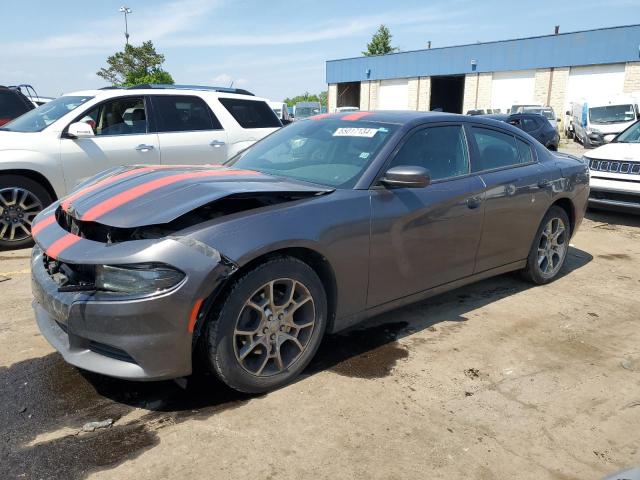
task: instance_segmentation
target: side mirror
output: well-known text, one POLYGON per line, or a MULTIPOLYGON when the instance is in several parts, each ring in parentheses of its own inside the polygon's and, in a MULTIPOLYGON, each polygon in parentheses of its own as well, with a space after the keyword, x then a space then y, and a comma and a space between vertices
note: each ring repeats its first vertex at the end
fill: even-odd
POLYGON ((389 169, 380 180, 381 183, 388 187, 403 188, 422 188, 428 186, 431 180, 429 172, 424 167, 410 166, 397 166, 389 169))
POLYGON ((82 122, 77 122, 70 124, 67 130, 67 136, 74 139, 81 138, 86 138, 95 136, 94 132, 92 128, 88 123, 82 122))

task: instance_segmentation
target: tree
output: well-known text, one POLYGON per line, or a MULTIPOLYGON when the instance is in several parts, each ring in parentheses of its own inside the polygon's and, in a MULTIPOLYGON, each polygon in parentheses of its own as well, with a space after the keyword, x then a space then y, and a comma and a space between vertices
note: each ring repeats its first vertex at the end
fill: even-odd
POLYGON ((130 44, 125 45, 124 51, 117 52, 107 58, 107 68, 102 68, 96 74, 115 86, 129 86, 139 84, 173 84, 174 80, 169 73, 162 69, 162 65, 165 59, 164 55, 157 53, 153 45, 152 41, 145 41, 141 46, 137 47, 130 44))
POLYGON ((295 96, 291 98, 285 98, 284 101, 288 106, 295 106, 299 102, 320 102, 322 106, 327 106, 327 93, 328 92, 324 91, 319 94, 309 94, 309 92, 305 92, 304 94, 295 96))
POLYGON ((381 25, 372 37, 371 41, 367 45, 367 50, 361 53, 366 56, 381 55, 397 52, 400 49, 391 46, 391 40, 392 36, 388 28, 384 25, 381 25))

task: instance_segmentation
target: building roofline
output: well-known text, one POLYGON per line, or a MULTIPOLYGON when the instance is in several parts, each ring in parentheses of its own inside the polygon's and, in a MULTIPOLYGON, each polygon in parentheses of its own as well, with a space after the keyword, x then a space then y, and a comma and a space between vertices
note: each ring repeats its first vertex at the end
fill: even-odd
POLYGON ((465 47, 474 46, 496 44, 514 42, 544 38, 565 36, 598 31, 611 30, 635 27, 640 27, 640 24, 629 24, 627 25, 623 25, 590 29, 559 33, 509 39, 453 45, 440 47, 416 49, 377 55, 365 56, 364 55, 358 56, 327 60, 324 62, 327 63, 366 58, 387 57, 391 56, 417 52, 440 50, 465 47))

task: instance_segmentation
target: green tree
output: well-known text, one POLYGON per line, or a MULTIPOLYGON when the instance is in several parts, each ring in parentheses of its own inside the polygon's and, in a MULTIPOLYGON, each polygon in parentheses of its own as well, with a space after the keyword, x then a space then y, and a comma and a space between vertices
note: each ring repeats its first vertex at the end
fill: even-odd
POLYGON ((319 94, 309 94, 309 92, 305 92, 304 94, 300 95, 290 98, 285 98, 284 101, 288 106, 295 106, 299 102, 320 102, 322 106, 327 106, 327 93, 328 92, 324 91, 319 94))
POLYGON ((107 67, 100 69, 97 73, 98 76, 115 86, 129 86, 139 84, 173 84, 174 80, 169 73, 162 69, 162 65, 165 59, 164 55, 157 53, 153 45, 152 41, 145 41, 141 46, 137 47, 130 44, 125 45, 125 49, 114 54, 107 58, 107 67))
POLYGON ((399 51, 399 48, 391 46, 391 40, 392 36, 388 28, 384 25, 381 25, 372 37, 371 41, 367 45, 367 50, 361 53, 366 56, 381 55, 387 54, 399 51))

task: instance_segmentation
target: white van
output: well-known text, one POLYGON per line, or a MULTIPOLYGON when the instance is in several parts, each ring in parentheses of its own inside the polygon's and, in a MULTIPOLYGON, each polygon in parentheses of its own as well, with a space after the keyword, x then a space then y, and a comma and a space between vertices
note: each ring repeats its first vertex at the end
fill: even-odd
POLYGON ((640 112, 637 99, 633 97, 618 97, 618 98, 602 101, 592 101, 574 102, 571 109, 572 115, 572 125, 575 138, 587 148, 599 146, 608 143, 620 133, 640 118, 640 112))

